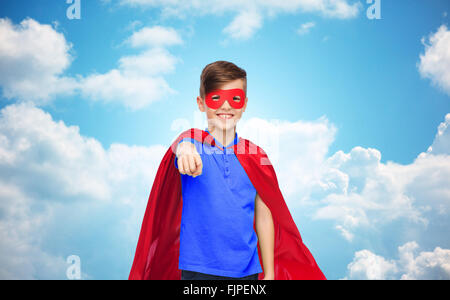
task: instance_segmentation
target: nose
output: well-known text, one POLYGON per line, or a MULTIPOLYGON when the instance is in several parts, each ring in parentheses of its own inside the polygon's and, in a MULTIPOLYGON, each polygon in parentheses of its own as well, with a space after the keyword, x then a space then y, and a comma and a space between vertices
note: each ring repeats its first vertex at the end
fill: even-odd
POLYGON ((227 98, 224 102, 220 108, 225 109, 230 109, 232 108, 227 100, 229 99, 227 98))

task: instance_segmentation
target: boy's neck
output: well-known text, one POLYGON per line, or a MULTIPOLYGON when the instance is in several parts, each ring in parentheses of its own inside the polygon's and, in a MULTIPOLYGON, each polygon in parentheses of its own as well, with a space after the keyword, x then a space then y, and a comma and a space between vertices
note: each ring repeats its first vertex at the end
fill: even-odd
POLYGON ((213 126, 208 126, 208 130, 211 135, 219 142, 225 147, 229 145, 234 139, 235 138, 236 126, 232 128, 227 130, 225 129, 220 129, 213 126))

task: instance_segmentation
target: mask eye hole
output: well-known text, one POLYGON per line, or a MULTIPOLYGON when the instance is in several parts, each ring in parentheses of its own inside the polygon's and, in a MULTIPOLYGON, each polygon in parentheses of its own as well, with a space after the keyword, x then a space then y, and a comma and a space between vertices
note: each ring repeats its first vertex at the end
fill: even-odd
POLYGON ((217 101, 221 98, 220 97, 219 95, 213 95, 211 98, 212 100, 217 101))
POLYGON ((234 96, 233 99, 233 101, 238 102, 240 102, 241 99, 240 96, 234 96))

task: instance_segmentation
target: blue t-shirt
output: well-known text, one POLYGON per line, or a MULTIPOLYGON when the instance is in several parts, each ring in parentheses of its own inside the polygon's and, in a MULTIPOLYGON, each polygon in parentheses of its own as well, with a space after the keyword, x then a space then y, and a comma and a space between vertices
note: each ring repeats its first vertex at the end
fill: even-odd
MULTIPOLYGON (((183 201, 180 236, 179 269, 199 272, 208 274, 231 277, 242 277, 262 272, 257 249, 257 236, 253 226, 256 191, 233 151, 233 145, 239 143, 237 132, 234 140, 225 149, 216 139, 215 142, 222 150, 215 146, 211 146, 190 138, 183 139, 193 142, 202 160, 202 174, 194 178, 188 175, 181 174, 182 193, 183 201)), ((179 167, 175 158, 175 167, 179 167)))

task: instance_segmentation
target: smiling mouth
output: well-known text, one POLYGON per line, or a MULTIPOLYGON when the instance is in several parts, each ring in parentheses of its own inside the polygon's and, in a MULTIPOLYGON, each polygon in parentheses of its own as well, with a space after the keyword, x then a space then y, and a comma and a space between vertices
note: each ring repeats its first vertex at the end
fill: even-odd
POLYGON ((225 120, 230 119, 235 115, 232 114, 224 113, 220 113, 216 115, 221 119, 225 120))

